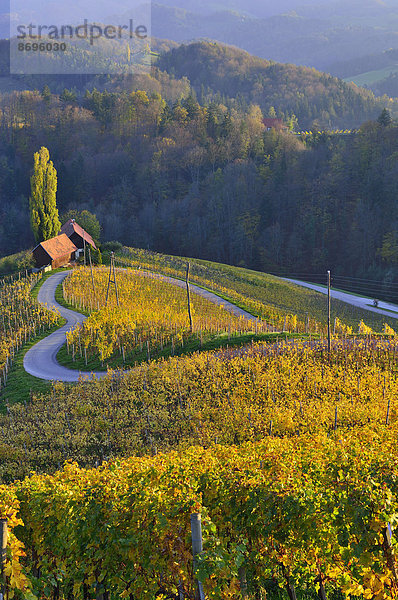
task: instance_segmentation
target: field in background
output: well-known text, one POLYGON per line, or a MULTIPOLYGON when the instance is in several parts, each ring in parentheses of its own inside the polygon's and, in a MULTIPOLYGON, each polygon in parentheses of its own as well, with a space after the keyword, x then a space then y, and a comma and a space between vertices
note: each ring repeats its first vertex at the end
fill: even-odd
POLYGON ((346 83, 354 82, 359 87, 365 86, 369 86, 383 80, 387 78, 392 74, 398 73, 398 65, 392 65, 381 69, 367 72, 356 75, 343 79, 346 83))

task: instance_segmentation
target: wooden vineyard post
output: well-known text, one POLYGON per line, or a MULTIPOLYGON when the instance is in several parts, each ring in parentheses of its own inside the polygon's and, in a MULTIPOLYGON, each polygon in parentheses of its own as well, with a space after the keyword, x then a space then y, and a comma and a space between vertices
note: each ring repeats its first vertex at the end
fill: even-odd
MULTIPOLYGON (((200 513, 191 514, 191 526, 192 542, 193 564, 194 570, 197 564, 196 557, 202 552, 203 548, 202 536, 201 515, 200 513)), ((195 590, 195 600, 205 600, 205 597, 202 584, 200 581, 196 581, 195 590)))
POLYGON ((181 582, 179 582, 178 589, 178 596, 179 600, 184 600, 184 594, 181 582))
POLYGON ((238 572, 239 578, 240 587, 241 595, 242 599, 248 600, 248 590, 247 585, 246 570, 244 566, 243 566, 241 567, 240 567, 238 572))
POLYGON ((116 294, 117 306, 119 306, 119 303, 118 290, 116 278, 115 263, 115 257, 113 252, 113 274, 115 289, 116 294))
POLYGON ((116 280, 115 263, 115 259, 114 252, 111 253, 110 269, 108 283, 106 298, 105 306, 107 306, 109 295, 110 287, 111 283, 113 283, 115 287, 117 306, 119 306, 119 301, 117 284, 116 280))
POLYGON ((289 599, 290 600, 297 600, 296 591, 294 586, 291 582, 285 566, 282 563, 282 571, 286 581, 286 589, 289 599))
POLYGON ((387 565, 389 569, 392 573, 394 577, 395 583, 396 585, 398 582, 398 576, 395 556, 393 550, 391 540, 392 542, 392 528, 390 523, 388 523, 386 528, 383 529, 383 541, 382 546, 384 555, 386 559, 387 565))
POLYGON ((294 586, 288 581, 286 585, 286 589, 290 600, 297 600, 296 591, 294 586))
POLYGON ((330 271, 327 271, 327 275, 328 297, 328 315, 327 319, 328 337, 328 351, 330 354, 331 348, 331 275, 330 271))
POLYGON ((390 409, 391 398, 389 398, 388 403, 386 417, 385 425, 387 426, 389 425, 389 421, 390 409))
POLYGON ((193 330, 193 324, 191 310, 190 293, 189 280, 190 264, 188 261, 186 271, 186 282, 187 296, 188 312, 190 324, 190 331, 192 334, 193 330))
POLYGON ((0 542, 1 546, 0 551, 0 568, 1 572, 0 587, 0 600, 4 600, 5 594, 5 574, 4 574, 6 559, 7 537, 8 537, 7 526, 7 519, 0 519, 0 542))
POLYGON ((92 261, 91 254, 91 250, 89 246, 89 259, 91 275, 92 286, 94 295, 94 301, 95 303, 96 296, 96 292, 94 280, 93 271, 92 261))
POLYGON ((323 582, 322 576, 321 574, 317 577, 316 582, 317 583, 319 584, 318 595, 319 600, 327 600, 326 595, 325 588, 323 582))

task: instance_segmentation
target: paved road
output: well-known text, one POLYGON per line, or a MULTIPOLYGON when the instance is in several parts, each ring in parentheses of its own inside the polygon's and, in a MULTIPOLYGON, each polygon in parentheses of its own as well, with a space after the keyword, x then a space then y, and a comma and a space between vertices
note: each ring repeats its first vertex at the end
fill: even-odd
MULTIPOLYGON (((55 297, 56 288, 70 272, 66 271, 52 275, 45 281, 39 291, 38 298, 39 302, 48 306, 57 308, 59 312, 67 321, 65 325, 36 344, 27 352, 24 358, 24 367, 27 372, 38 378, 53 381, 76 382, 82 377, 86 379, 92 379, 93 377, 102 378, 106 376, 106 372, 81 372, 61 366, 56 359, 57 353, 66 341, 66 333, 75 327, 77 323, 82 323, 86 318, 83 314, 65 308, 56 302, 55 297)), ((258 320, 253 315, 214 294, 195 285, 190 284, 191 292, 206 298, 214 303, 224 306, 225 310, 237 316, 241 316, 253 321, 258 320)), ((173 278, 160 275, 154 276, 180 287, 185 287, 185 282, 173 278)))
MULTIPOLYGON (((371 306, 373 299, 363 297, 355 296, 349 293, 339 291, 331 289, 331 297, 368 311, 384 315, 384 316, 398 319, 398 305, 392 304, 387 302, 379 301, 378 308, 371 306)), ((327 287, 321 286, 305 282, 298 280, 285 278, 285 280, 298 285, 304 287, 317 291, 324 294, 327 294, 327 287)))
MULTIPOLYGON (((222 306, 227 311, 237 317, 243 317, 251 321, 258 321, 258 318, 228 301, 213 293, 194 284, 190 283, 190 291, 205 298, 215 304, 222 306)), ((166 276, 159 274, 155 274, 143 271, 140 272, 143 273, 148 274, 148 276, 155 277, 172 284, 184 289, 186 289, 186 285, 185 281, 166 276)))
POLYGON ((49 308, 55 307, 67 321, 65 325, 36 344, 25 354, 24 361, 24 368, 30 374, 41 379, 48 380, 55 380, 67 382, 73 382, 78 381, 80 376, 87 378, 98 377, 103 377, 107 374, 103 372, 93 374, 71 370, 62 366, 57 362, 56 357, 59 350, 65 343, 66 339, 66 332, 75 327, 77 323, 82 323, 86 318, 84 315, 65 308, 58 304, 55 299, 55 291, 57 287, 70 272, 66 271, 64 272, 56 273, 45 281, 39 291, 38 297, 38 301, 43 304, 47 304, 49 308))

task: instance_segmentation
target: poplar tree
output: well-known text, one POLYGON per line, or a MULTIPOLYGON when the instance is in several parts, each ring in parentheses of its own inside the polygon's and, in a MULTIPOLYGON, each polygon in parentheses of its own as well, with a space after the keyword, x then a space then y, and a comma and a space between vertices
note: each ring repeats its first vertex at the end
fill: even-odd
POLYGON ((58 211, 56 204, 57 180, 57 172, 50 158, 48 149, 45 147, 41 147, 40 151, 34 154, 34 170, 31 180, 31 196, 29 201, 30 209, 31 227, 37 243, 39 243, 56 236, 59 232, 61 228, 58 211))

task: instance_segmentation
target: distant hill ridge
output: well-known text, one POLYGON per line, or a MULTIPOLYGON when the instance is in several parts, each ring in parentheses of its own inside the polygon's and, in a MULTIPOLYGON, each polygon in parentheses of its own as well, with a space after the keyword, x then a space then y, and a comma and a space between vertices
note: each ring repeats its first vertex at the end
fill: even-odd
MULTIPOLYGON (((355 129, 366 121, 377 118, 385 107, 398 114, 398 104, 388 98, 375 98, 373 93, 311 68, 279 63, 254 56, 239 48, 209 41, 203 41, 180 45, 171 42, 154 39, 151 47, 160 55, 154 66, 150 77, 130 75, 105 78, 90 76, 53 76, 0 78, 0 92, 28 89, 42 89, 47 84, 54 93, 61 93, 65 87, 77 89, 82 96, 86 90, 95 88, 114 92, 123 89, 142 89, 150 91, 164 88, 164 95, 171 103, 176 100, 175 92, 171 94, 166 90, 171 86, 180 88, 179 97, 185 97, 192 90, 203 105, 215 101, 240 109, 253 104, 259 105, 265 117, 270 116, 276 111, 277 116, 287 121, 295 116, 298 120, 296 127, 302 130, 336 130, 355 129)), ((0 73, 7 71, 7 42, 0 42, 0 73)), ((112 60, 112 47, 103 45, 104 61, 112 60)), ((119 52, 117 60, 125 60, 122 69, 128 69, 127 56, 119 52)), ((80 53, 79 60, 90 59, 89 55, 80 53)), ((69 60, 75 60, 72 52, 69 60)))
POLYGON ((281 3, 245 3, 237 1, 228 3, 218 2, 208 2, 199 8, 190 1, 175 0, 165 1, 159 0, 153 4, 152 21, 154 35, 163 38, 172 37, 175 41, 184 42, 206 38, 237 46, 259 56, 283 62, 312 66, 324 71, 329 71, 335 63, 359 58, 366 54, 382 52, 398 45, 398 5, 391 0, 380 2, 376 0, 331 0, 323 1, 287 0, 281 3), (182 13, 178 8, 185 8, 182 13))
POLYGON ((376 99, 372 93, 310 68, 278 63, 253 56, 239 48, 210 42, 202 41, 185 45, 181 45, 161 55, 157 64, 160 69, 179 78, 187 77, 198 95, 209 94, 234 98, 259 105, 265 114, 274 106, 280 115, 295 114, 302 128, 312 127, 333 128, 357 127, 367 120, 377 117, 381 110, 386 105, 386 100, 376 99))

